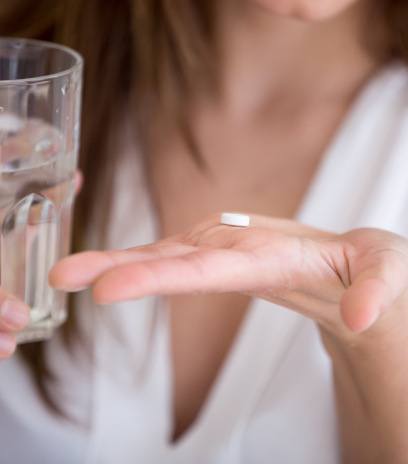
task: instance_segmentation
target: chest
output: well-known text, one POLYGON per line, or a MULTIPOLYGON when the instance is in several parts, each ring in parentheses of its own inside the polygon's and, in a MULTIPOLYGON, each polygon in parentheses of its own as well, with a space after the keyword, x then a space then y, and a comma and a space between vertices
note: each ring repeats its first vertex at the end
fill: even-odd
MULTIPOLYGON (((150 170, 154 196, 159 214, 162 235, 167 236, 183 231, 212 213, 229 210, 284 217, 294 217, 313 177, 325 147, 331 136, 337 121, 333 114, 329 124, 322 124, 321 131, 310 131, 310 122, 293 119, 292 123, 279 121, 274 122, 260 120, 250 124, 242 121, 230 121, 220 118, 202 118, 196 128, 196 140, 200 149, 198 162, 187 149, 182 139, 173 134, 157 139, 154 156, 150 160, 150 170)), ((246 315, 250 299, 243 295, 212 295, 198 296, 186 295, 169 299, 173 380, 174 439, 178 438, 195 420, 207 398, 246 315)))
POLYGON ((342 108, 329 106, 315 109, 314 113, 290 111, 279 116, 261 115, 252 121, 229 119, 221 114, 205 114, 200 116, 192 129, 198 150, 195 154, 190 151, 183 139, 173 131, 155 140, 154 153, 150 160, 151 179, 163 235, 175 234, 202 220, 206 215, 225 210, 235 210, 280 217, 294 217, 315 173, 322 156, 332 137, 343 115, 342 108))

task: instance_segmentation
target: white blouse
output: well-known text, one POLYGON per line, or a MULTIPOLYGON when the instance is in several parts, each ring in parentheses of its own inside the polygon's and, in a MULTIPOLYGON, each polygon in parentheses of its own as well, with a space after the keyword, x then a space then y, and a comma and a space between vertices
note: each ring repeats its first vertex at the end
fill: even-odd
MULTIPOLYGON (((172 379, 166 309, 160 299, 152 298, 117 305, 113 308, 95 308, 86 292, 80 298, 77 309, 84 340, 67 353, 57 335, 48 343, 47 354, 56 379, 51 386, 53 393, 72 419, 68 420, 52 415, 41 402, 19 355, 0 364, 0 462, 6 464, 201 464, 337 464, 340 458, 330 361, 321 344, 315 324, 297 313, 262 300, 254 301, 196 422, 176 444, 170 444, 172 379)), ((298 221, 339 233, 362 225, 388 229, 408 237, 408 72, 402 65, 396 64, 384 70, 369 83, 357 100, 327 152, 312 183, 297 217, 298 221)), ((135 161, 137 156, 126 156, 116 177, 113 227, 108 238, 108 247, 128 247, 150 242, 156 238, 155 214, 144 181, 143 170, 135 161)))

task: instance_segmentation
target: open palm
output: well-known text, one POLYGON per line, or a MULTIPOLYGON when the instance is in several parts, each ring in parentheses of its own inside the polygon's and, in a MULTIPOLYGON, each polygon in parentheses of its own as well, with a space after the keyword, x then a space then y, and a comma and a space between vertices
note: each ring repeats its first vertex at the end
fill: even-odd
POLYGON ((359 229, 340 235, 317 230, 291 221, 251 215, 251 228, 238 228, 219 224, 219 214, 184 233, 144 246, 124 250, 96 251, 83 252, 66 258, 56 265, 50 275, 51 285, 70 291, 75 291, 92 286, 95 301, 102 304, 154 295, 197 293, 239 292, 266 299, 295 310, 313 319, 330 331, 346 330, 346 326, 356 332, 365 331, 388 309, 408 300, 408 241, 394 234, 376 229, 359 229))

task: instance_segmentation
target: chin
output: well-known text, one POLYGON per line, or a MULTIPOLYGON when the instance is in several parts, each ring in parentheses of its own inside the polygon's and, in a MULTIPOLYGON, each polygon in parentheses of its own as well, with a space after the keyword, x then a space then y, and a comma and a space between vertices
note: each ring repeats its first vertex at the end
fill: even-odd
POLYGON ((337 15, 348 8, 353 4, 358 2, 358 0, 251 0, 266 10, 274 14, 282 16, 291 17, 307 21, 316 21, 328 19, 337 15))

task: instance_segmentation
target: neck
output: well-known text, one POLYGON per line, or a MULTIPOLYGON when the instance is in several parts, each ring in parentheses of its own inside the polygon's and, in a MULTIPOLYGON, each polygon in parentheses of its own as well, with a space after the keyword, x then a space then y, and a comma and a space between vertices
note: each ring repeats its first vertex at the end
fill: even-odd
POLYGON ((369 52, 364 36, 367 30, 376 30, 375 26, 367 24, 369 17, 367 3, 362 0, 334 18, 317 22, 307 22, 295 19, 275 16, 249 1, 244 0, 240 2, 221 2, 224 8, 220 11, 219 32, 219 51, 222 63, 219 80, 220 88, 220 101, 236 111, 249 111, 286 96, 297 99, 349 97, 378 67, 383 60, 369 52))

